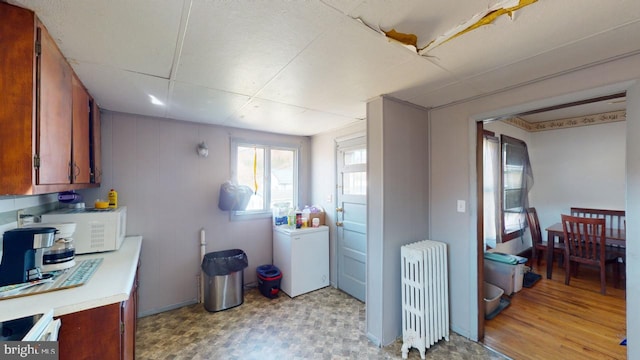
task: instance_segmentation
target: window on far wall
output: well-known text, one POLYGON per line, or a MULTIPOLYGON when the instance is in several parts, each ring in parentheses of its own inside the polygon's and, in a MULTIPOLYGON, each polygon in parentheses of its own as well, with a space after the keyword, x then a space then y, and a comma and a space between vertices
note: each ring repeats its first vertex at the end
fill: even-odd
POLYGON ((254 218, 271 216, 273 205, 297 206, 298 165, 297 167, 299 148, 291 145, 283 145, 252 143, 236 140, 232 140, 231 161, 232 178, 240 185, 248 185, 254 192, 245 211, 238 211, 232 212, 232 218, 254 218))
POLYGON ((520 237, 527 224, 525 211, 528 206, 528 195, 529 191, 533 185, 533 177, 526 144, 524 141, 507 136, 501 134, 502 158, 501 164, 502 170, 502 243, 515 238, 520 237))

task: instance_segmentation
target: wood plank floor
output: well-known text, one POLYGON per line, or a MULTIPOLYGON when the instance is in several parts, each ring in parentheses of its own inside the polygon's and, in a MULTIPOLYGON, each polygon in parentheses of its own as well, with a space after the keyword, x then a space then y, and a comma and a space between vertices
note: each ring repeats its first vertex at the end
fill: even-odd
POLYGON ((483 341, 485 345, 515 359, 626 359, 626 346, 621 346, 620 342, 626 337, 626 302, 624 289, 614 289, 611 279, 607 280, 607 294, 603 296, 599 291, 598 272, 587 267, 581 267, 577 278, 572 277, 569 287, 564 284, 564 271, 555 264, 552 279, 546 279, 544 262, 539 266, 534 266, 533 271, 544 276, 531 288, 524 288, 510 297, 511 304, 492 320, 485 321, 485 337, 483 341))

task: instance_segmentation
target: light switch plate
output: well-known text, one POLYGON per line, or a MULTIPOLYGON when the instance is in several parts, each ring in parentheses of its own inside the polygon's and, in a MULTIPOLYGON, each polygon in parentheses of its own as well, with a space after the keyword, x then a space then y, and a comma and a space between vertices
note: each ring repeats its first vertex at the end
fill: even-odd
POLYGON ((457 211, 461 213, 464 213, 466 210, 466 202, 463 200, 457 200, 457 211))

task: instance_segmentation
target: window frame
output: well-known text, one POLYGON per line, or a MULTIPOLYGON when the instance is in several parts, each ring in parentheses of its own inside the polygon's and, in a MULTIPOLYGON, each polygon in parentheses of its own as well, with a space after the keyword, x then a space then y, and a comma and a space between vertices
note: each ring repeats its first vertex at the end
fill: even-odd
MULTIPOLYGON (((522 140, 502 134, 500 136, 500 202, 501 242, 504 243, 522 236, 528 225, 527 221, 522 222, 521 228, 508 232, 507 233, 505 215, 506 211, 505 194, 507 190, 513 191, 514 189, 505 189, 505 174, 506 150, 505 146, 512 146, 516 145, 521 146, 528 152, 527 143, 522 140)), ((526 189, 521 182, 519 190, 522 191, 526 191, 526 189)), ((522 171, 521 178, 524 176, 524 171, 522 171)), ((525 212, 519 212, 522 214, 525 212)))
POLYGON ((297 143, 262 141, 257 141, 240 138, 232 138, 230 142, 230 176, 233 182, 238 184, 237 167, 238 151, 238 147, 258 147, 264 149, 264 174, 263 183, 264 190, 263 209, 259 210, 229 211, 230 215, 230 220, 235 221, 244 220, 272 218, 272 209, 268 207, 271 202, 271 150, 282 150, 293 151, 293 208, 298 204, 299 197, 300 157, 301 145, 297 143))

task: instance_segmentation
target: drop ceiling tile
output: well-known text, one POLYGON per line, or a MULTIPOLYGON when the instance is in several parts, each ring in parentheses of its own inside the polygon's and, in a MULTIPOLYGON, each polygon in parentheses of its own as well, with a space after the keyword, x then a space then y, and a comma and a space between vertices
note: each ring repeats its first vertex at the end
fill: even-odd
POLYGON ((337 11, 344 14, 350 14, 352 10, 362 3, 367 1, 365 0, 323 0, 322 2, 328 6, 335 9, 337 11))
MULTIPOLYGON (((417 56, 395 43, 390 43, 382 36, 356 21, 347 19, 339 25, 324 34, 313 43, 258 94, 260 98, 312 109, 322 109, 337 114, 350 117, 362 117, 363 106, 369 98, 376 96, 390 87, 399 87, 401 80, 387 84, 389 72, 394 72, 400 75, 408 75, 400 69, 407 64, 413 64, 417 56)), ((412 67, 417 72, 410 75, 414 78, 419 78, 433 69, 433 65, 424 63, 422 68, 412 67)), ((404 78, 407 83, 413 80, 404 78)))
MULTIPOLYGON (((403 0, 401 5, 393 1, 363 1, 348 12, 349 16, 361 19, 370 26, 385 31, 395 30, 400 33, 417 35, 417 48, 422 48, 428 45, 429 43, 459 24, 463 23, 478 13, 485 11, 496 0, 489 0, 466 2, 463 7, 459 2, 447 1, 403 0)), ((348 7, 340 7, 343 9, 348 7)))
POLYGON ((182 1, 165 1, 161 3, 154 0, 62 1, 33 0, 13 0, 12 2, 35 11, 54 38, 64 55, 72 63, 79 61, 104 65, 161 77, 168 78, 173 60, 181 16, 182 8, 182 1))
POLYGON ((168 117, 175 119, 214 124, 221 124, 225 122, 226 118, 238 111, 249 101, 249 97, 190 84, 175 82, 170 102, 167 113, 168 117))
POLYGON ((261 131, 296 135, 303 136, 308 136, 340 128, 361 120, 341 116, 279 103, 261 99, 254 99, 248 104, 242 108, 240 112, 231 117, 224 125, 234 127, 253 129, 261 131))
POLYGON ((275 2, 231 1, 196 1, 193 5, 176 79, 180 81, 231 92, 248 95, 253 95, 266 84, 319 35, 343 16, 337 12, 319 2, 293 2, 283 1, 275 2))
POLYGON ((166 113, 166 107, 152 104, 150 95, 167 104, 168 80, 163 79, 95 64, 80 63, 73 67, 82 81, 101 108, 120 112, 160 117, 164 117, 166 113))
POLYGON ((411 96, 404 95, 401 99, 408 102, 428 108, 444 105, 452 102, 477 96, 483 93, 468 83, 460 82, 454 82, 443 87, 437 88, 426 86, 416 89, 411 96))
POLYGON ((594 63, 608 59, 615 55, 637 52, 637 35, 640 31, 640 20, 611 31, 603 32, 559 48, 554 49, 519 62, 507 65, 486 73, 478 75, 466 80, 485 92, 492 92, 516 84, 528 82, 551 74, 564 72, 573 68, 594 63))
POLYGON ((411 61, 389 69, 378 74, 376 78, 378 84, 369 84, 369 88, 374 92, 381 94, 388 94, 402 100, 406 100, 416 97, 418 94, 435 89, 441 88, 456 82, 456 80, 451 78, 452 74, 434 65, 426 58, 418 55, 414 55, 411 61))
POLYGON ((432 50, 428 53, 445 68, 451 71, 461 78, 465 78, 531 57, 567 45, 598 33, 605 32, 621 23, 637 20, 640 14, 640 2, 616 2, 616 7, 598 0, 569 0, 565 1, 538 2, 515 12, 513 21, 507 16, 499 17, 493 24, 476 29, 451 40, 432 50), (587 8, 591 11, 581 11, 587 8), (578 11, 580 15, 573 15, 578 11))

